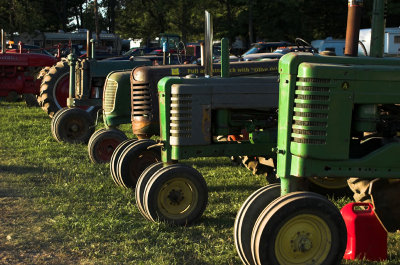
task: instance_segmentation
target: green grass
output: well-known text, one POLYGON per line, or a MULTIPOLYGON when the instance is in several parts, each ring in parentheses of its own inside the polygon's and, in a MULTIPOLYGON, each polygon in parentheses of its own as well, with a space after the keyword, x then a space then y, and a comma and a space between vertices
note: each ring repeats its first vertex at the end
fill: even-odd
MULTIPOLYGON (((192 159, 186 162, 200 171, 206 179, 209 189, 209 204, 201 220, 191 227, 171 227, 165 224, 150 223, 141 216, 135 205, 134 192, 115 186, 110 176, 108 165, 93 165, 88 159, 86 146, 57 143, 52 137, 50 131, 50 120, 40 108, 27 108, 21 103, 0 103, 0 264, 11 264, 19 263, 32 264, 127 264, 241 264, 235 249, 233 239, 233 225, 236 213, 242 203, 253 191, 266 184, 263 177, 253 175, 242 167, 233 167, 228 158, 208 158, 192 159)), ((345 262, 343 264, 400 264, 399 233, 389 235, 389 261, 378 263, 361 261, 345 262)), ((339 208, 350 200, 339 199, 335 201, 339 208)), ((129 133, 129 126, 124 126, 124 130, 129 133)))

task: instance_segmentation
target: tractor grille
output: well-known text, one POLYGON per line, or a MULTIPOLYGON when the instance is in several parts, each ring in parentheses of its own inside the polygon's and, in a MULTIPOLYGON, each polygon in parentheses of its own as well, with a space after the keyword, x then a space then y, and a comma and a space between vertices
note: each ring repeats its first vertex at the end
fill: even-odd
POLYGON ((187 138, 192 137, 192 95, 184 94, 186 95, 178 94, 174 94, 171 96, 170 123, 170 133, 172 137, 187 138))
POLYGON ((308 144, 326 144, 327 132, 328 116, 330 97, 330 88, 324 85, 330 85, 330 79, 306 78, 299 78, 297 82, 307 82, 307 86, 298 85, 295 90, 294 109, 294 113, 292 125, 292 141, 297 143, 308 144))
POLYGON ((116 91, 117 93, 118 84, 116 81, 109 79, 107 79, 107 82, 104 91, 104 97, 103 108, 106 114, 107 113, 111 113, 114 109, 115 105, 116 91))
POLYGON ((152 115, 152 103, 150 90, 149 85, 149 83, 143 83, 141 84, 133 83, 131 84, 132 94, 132 117, 142 116, 151 117, 152 115))

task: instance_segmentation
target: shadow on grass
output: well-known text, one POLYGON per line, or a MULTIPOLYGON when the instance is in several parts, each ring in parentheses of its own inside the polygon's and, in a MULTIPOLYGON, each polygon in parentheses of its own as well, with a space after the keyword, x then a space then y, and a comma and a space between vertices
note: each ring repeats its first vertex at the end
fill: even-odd
POLYGON ((232 227, 234 223, 236 215, 236 214, 224 212, 219 216, 215 217, 210 217, 204 216, 197 222, 206 226, 208 226, 217 227, 221 229, 228 228, 232 227))
POLYGON ((20 192, 20 190, 11 188, 4 188, 6 189, 1 188, 0 191, 0 198, 10 198, 10 197, 14 198, 19 197, 23 197, 23 196, 20 192))
POLYGON ((221 185, 217 186, 213 185, 215 186, 209 186, 208 189, 209 192, 222 192, 243 191, 250 191, 248 192, 254 191, 261 187, 262 186, 248 185, 221 185))
POLYGON ((66 181, 68 181, 70 175, 67 171, 63 170, 57 170, 40 167, 23 166, 15 165, 0 165, 0 177, 3 174, 17 175, 14 182, 17 183, 25 183, 30 182, 37 186, 45 186, 54 181, 54 176, 60 176, 66 181))
POLYGON ((3 172, 7 173, 18 174, 25 174, 29 173, 31 174, 42 173, 46 171, 42 168, 33 167, 29 166, 18 166, 14 165, 10 166, 0 165, 0 174, 3 172))
POLYGON ((230 162, 229 158, 226 158, 226 159, 218 157, 219 158, 214 159, 200 160, 192 161, 194 160, 188 160, 190 161, 183 160, 182 163, 189 165, 193 165, 199 168, 208 167, 219 167, 224 166, 222 167, 229 166, 237 166, 230 162))

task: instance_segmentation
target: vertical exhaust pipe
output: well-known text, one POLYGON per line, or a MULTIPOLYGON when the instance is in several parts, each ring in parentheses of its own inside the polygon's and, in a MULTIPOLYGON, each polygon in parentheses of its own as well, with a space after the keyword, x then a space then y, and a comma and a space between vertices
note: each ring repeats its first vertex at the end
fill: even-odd
POLYGON ((1 29, 1 52, 2 54, 6 53, 6 44, 5 33, 3 29, 1 29))
POLYGON ((200 45, 200 52, 201 56, 200 54, 201 62, 201 66, 204 66, 205 52, 205 48, 204 50, 205 45, 204 42, 201 42, 200 45))
POLYGON ((221 41, 221 77, 229 77, 229 40, 226 38, 222 38, 221 41))
POLYGON ((211 77, 213 73, 213 48, 212 50, 213 44, 213 25, 212 18, 211 14, 207 11, 205 11, 205 47, 204 56, 205 54, 204 62, 205 72, 205 76, 211 77))
POLYGON ((346 31, 345 52, 345 56, 351 56, 356 57, 358 54, 358 46, 360 26, 362 11, 363 4, 363 0, 348 0, 348 8, 347 27, 346 31))
POLYGON ((385 12, 387 4, 387 0, 375 0, 373 4, 373 11, 371 31, 371 35, 370 56, 373 57, 383 57, 384 49, 384 43, 385 21, 385 12))
POLYGON ((92 35, 90 30, 87 30, 86 46, 86 52, 87 50, 86 57, 89 58, 91 57, 91 45, 90 41, 92 36, 90 35, 92 35))

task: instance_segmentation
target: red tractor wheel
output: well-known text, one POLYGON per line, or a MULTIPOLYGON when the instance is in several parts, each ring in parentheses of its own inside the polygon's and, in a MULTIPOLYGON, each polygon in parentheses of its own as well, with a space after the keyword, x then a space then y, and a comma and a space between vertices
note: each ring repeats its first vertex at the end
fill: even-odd
POLYGON ((64 60, 59 62, 54 66, 44 75, 40 90, 39 104, 46 113, 51 117, 59 110, 64 107, 66 107, 66 100, 69 94, 69 67, 68 62, 64 60))
POLYGON ((57 115, 55 120, 53 123, 53 132, 55 137, 57 141, 61 142, 76 143, 87 143, 90 137, 94 131, 94 122, 92 118, 89 113, 81 109, 75 108, 71 108, 62 111, 57 115))
POLYGON ((89 141, 88 147, 88 151, 90 160, 94 163, 106 163, 110 162, 111 157, 116 147, 122 142, 127 139, 126 135, 121 131, 117 129, 106 129, 93 134, 89 141))

